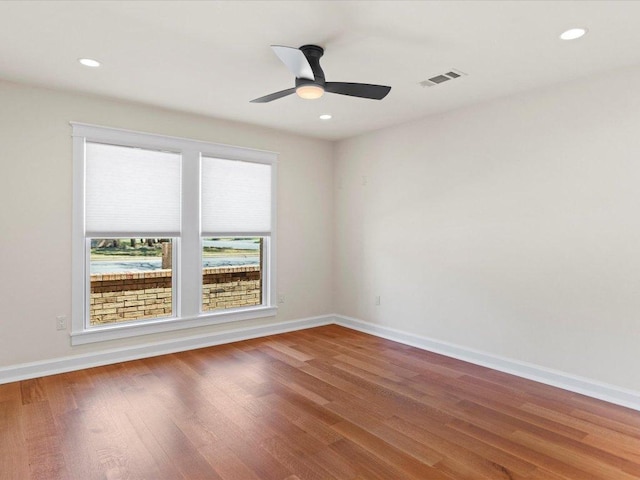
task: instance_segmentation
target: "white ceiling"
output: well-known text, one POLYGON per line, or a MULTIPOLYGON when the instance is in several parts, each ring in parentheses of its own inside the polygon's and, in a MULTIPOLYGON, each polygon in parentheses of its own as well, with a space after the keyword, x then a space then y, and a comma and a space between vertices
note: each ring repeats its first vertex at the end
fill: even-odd
POLYGON ((147 1, 0 1, 0 77, 8 80, 91 93, 276 128, 326 139, 339 139, 477 102, 622 67, 640 64, 640 1, 147 1), (325 47, 322 63, 328 81, 376 83, 393 86, 391 92, 382 102, 328 94, 317 101, 301 100, 294 95, 266 104, 250 104, 251 99, 293 86, 293 78, 269 48, 272 43, 297 47, 311 43, 325 47), (469 75, 435 87, 421 87, 418 82, 455 68, 469 75), (584 38, 570 42, 557 39, 562 31, 577 25, 590 30, 584 38), (82 66, 76 60, 82 57, 98 58, 104 65, 96 70, 82 66), (330 122, 317 119, 322 112, 334 115, 330 122))

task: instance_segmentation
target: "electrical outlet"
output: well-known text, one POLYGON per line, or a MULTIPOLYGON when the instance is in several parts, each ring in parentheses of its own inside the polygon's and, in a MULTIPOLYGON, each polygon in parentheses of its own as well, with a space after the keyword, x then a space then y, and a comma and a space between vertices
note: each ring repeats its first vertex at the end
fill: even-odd
POLYGON ((67 326, 67 319, 66 315, 58 315, 56 318, 56 329, 59 330, 66 330, 67 326))
POLYGON ((376 306, 380 306, 381 302, 381 298, 380 295, 376 295, 378 296, 375 296, 375 304, 376 306))

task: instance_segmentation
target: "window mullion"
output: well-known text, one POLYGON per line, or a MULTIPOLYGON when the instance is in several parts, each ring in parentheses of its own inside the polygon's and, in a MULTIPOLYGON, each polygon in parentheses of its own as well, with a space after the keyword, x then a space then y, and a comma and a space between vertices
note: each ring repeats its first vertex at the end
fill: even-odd
POLYGON ((183 150, 182 179, 182 230, 180 243, 178 264, 180 268, 178 280, 179 290, 179 317, 196 317, 200 312, 202 265, 201 261, 200 216, 200 153, 195 150, 183 150))

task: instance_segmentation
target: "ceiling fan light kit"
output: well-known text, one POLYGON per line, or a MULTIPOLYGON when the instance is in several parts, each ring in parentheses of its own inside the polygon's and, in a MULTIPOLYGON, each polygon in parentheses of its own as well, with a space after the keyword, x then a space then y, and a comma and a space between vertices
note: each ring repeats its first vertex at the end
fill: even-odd
POLYGON ((251 103, 266 103, 295 93, 302 99, 316 99, 322 97, 325 92, 370 99, 380 100, 388 94, 392 87, 387 86, 359 83, 337 82, 326 82, 324 74, 319 62, 324 53, 324 49, 316 45, 305 45, 299 48, 274 45, 271 47, 276 55, 295 76, 295 87, 274 93, 252 100, 251 103))
POLYGON ((307 99, 316 99, 321 97, 324 93, 324 88, 318 85, 312 84, 308 84, 306 85, 302 85, 296 88, 296 93, 300 98, 307 99))

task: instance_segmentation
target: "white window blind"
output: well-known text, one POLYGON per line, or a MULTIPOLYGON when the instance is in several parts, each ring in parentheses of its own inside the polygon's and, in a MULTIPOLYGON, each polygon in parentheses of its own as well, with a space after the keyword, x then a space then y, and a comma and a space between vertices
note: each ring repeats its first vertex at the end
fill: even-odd
POLYGON ((169 236, 178 236, 180 231, 181 181, 181 155, 174 153, 89 142, 86 145, 85 186, 85 231, 88 236, 99 234, 117 235, 138 234, 142 233, 169 236))
POLYGON ((259 233, 271 231, 271 178, 272 172, 271 165, 267 164, 238 161, 206 157, 202 157, 201 166, 201 222, 202 235, 215 235, 227 233, 259 233))

